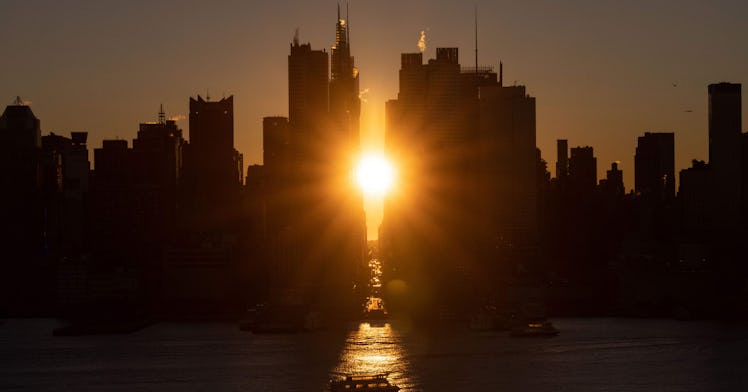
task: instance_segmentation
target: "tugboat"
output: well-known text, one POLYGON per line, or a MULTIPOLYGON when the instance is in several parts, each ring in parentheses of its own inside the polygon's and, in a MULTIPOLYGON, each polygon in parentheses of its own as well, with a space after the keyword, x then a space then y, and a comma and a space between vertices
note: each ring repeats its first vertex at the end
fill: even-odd
POLYGON ((330 380, 330 392, 355 391, 382 392, 396 392, 400 390, 398 386, 390 384, 387 378, 389 373, 380 373, 378 374, 368 374, 348 375, 343 378, 333 379, 330 380))

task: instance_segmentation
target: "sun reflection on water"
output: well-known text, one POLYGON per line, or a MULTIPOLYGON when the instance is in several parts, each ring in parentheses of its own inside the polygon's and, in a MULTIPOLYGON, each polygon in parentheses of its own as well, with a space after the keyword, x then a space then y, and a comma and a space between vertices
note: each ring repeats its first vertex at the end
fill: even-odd
POLYGON ((363 322, 358 325, 358 329, 350 332, 347 337, 345 346, 341 353, 337 367, 332 371, 333 375, 389 373, 389 379, 391 383, 400 387, 402 391, 408 391, 407 386, 411 384, 408 376, 409 372, 409 365, 403 347, 403 334, 389 323, 363 322))

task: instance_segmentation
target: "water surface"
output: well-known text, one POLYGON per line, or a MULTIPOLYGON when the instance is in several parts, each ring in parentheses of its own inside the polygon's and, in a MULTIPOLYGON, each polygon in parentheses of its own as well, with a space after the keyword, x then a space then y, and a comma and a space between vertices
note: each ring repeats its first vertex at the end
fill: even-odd
POLYGON ((331 375, 355 372, 390 372, 390 379, 405 391, 463 391, 468 390, 517 391, 748 391, 748 325, 719 322, 681 322, 669 320, 607 319, 553 319, 562 334, 552 338, 510 338, 506 332, 474 332, 460 325, 435 325, 429 328, 416 328, 406 322, 353 324, 347 329, 288 335, 256 335, 239 331, 233 323, 160 323, 133 334, 74 337, 52 337, 55 320, 27 320, 5 320, 0 326, 0 390, 65 391, 322 391, 331 375))

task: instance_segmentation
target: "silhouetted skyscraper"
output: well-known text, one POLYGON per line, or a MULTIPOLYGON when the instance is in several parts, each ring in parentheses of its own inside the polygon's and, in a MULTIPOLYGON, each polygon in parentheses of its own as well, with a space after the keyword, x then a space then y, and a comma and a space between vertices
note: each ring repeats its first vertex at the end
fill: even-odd
POLYGON ((524 86, 501 86, 498 83, 480 87, 480 130, 481 146, 489 146, 484 156, 480 157, 487 175, 483 180, 486 200, 482 214, 489 217, 489 229, 493 238, 502 238, 509 247, 517 251, 523 248, 534 248, 537 244, 538 218, 537 214, 538 198, 537 177, 536 122, 535 99, 527 94, 524 86))
POLYGON ((585 192, 594 189, 597 184, 597 160, 594 156, 593 148, 589 146, 583 147, 575 147, 570 149, 569 172, 570 183, 579 191, 585 192))
POLYGON ((42 137, 42 144, 44 183, 44 190, 45 236, 48 249, 58 256, 76 256, 85 249, 87 208, 89 201, 89 189, 90 165, 87 146, 87 132, 71 132, 71 138, 64 137, 53 133, 42 137))
POLYGON ((287 117, 275 116, 263 118, 263 165, 266 169, 271 171, 279 169, 290 162, 292 158, 290 155, 290 137, 289 122, 287 117))
POLYGON ((477 241, 471 231, 478 228, 473 215, 479 204, 477 190, 479 156, 476 150, 471 151, 469 146, 477 147, 477 123, 478 95, 474 76, 462 77, 457 48, 436 48, 436 58, 422 64, 422 53, 401 54, 400 87, 397 100, 387 101, 385 139, 388 154, 398 163, 399 173, 398 197, 386 201, 382 231, 383 251, 386 256, 387 269, 394 274, 386 274, 388 279, 403 279, 417 291, 435 293, 431 299, 421 298, 412 304, 423 311, 429 308, 428 301, 438 301, 437 296, 444 298, 447 292, 455 292, 450 285, 458 281, 455 273, 478 249, 473 244, 477 241))
POLYGON ((94 217, 92 230, 94 250, 100 254, 107 254, 101 258, 108 264, 120 262, 107 255, 112 253, 122 254, 125 249, 130 250, 139 234, 140 225, 137 224, 136 213, 137 198, 134 186, 134 166, 132 162, 132 151, 129 147, 127 140, 102 140, 102 148, 94 148, 94 174, 92 202, 92 212, 94 217))
POLYGON ((674 133, 662 133, 646 132, 644 136, 638 137, 635 159, 635 192, 645 198, 650 198, 654 201, 665 202, 671 201, 675 197, 674 154, 674 133))
POLYGON ((704 230, 710 227, 712 221, 709 216, 710 172, 709 165, 702 161, 693 160, 691 168, 681 170, 679 174, 680 178, 679 185, 678 197, 681 209, 681 213, 680 222, 682 230, 686 238, 697 239, 704 241, 704 230))
POLYGON ((265 179, 267 226, 270 235, 274 235, 282 228, 291 225, 294 214, 293 196, 294 190, 293 186, 296 175, 293 165, 294 161, 291 148, 291 137, 289 123, 287 117, 263 117, 263 175, 265 179))
POLYGON ((140 123, 137 138, 133 140, 133 151, 136 160, 138 181, 145 183, 158 185, 171 188, 170 192, 173 193, 183 174, 183 146, 185 142, 182 135, 182 131, 176 124, 175 120, 166 120, 161 111, 159 122, 140 123))
POLYGON ((557 151, 556 174, 556 180, 561 181, 568 176, 568 141, 565 139, 558 139, 557 142, 557 151))
MULTIPOLYGON (((604 190, 611 195, 622 196, 625 192, 623 180, 623 172, 618 167, 618 162, 613 162, 611 165, 611 169, 606 171, 606 177, 605 181, 604 190)), ((602 180, 601 183, 602 186, 602 180)))
POLYGON ((328 53, 312 49, 310 44, 299 44, 298 35, 294 37, 288 58, 289 96, 289 117, 266 117, 263 122, 267 219, 273 285, 281 291, 275 293, 277 302, 287 302, 292 298, 322 306, 345 306, 353 304, 354 271, 362 266, 365 248, 365 221, 360 194, 354 190, 350 180, 351 166, 359 151, 359 110, 358 74, 351 52, 347 22, 338 14, 335 43, 332 47, 332 64, 328 75, 328 53))
POLYGON ((292 134, 291 138, 297 161, 298 169, 304 177, 315 176, 320 169, 319 161, 325 158, 331 137, 327 128, 328 104, 328 54, 323 50, 312 50, 310 43, 300 44, 297 34, 290 48, 291 52, 288 57, 289 121, 292 134))
POLYGON ((139 210, 143 224, 143 236, 146 240, 160 244, 174 235, 179 211, 178 190, 183 178, 183 149, 185 142, 182 136, 182 130, 177 127, 175 120, 166 120, 162 109, 159 115, 159 122, 140 123, 137 138, 133 140, 132 159, 134 174, 134 181, 142 198, 139 210))
POLYGON ((340 11, 338 6, 338 20, 336 24, 336 40, 331 49, 331 69, 329 91, 329 106, 330 118, 336 134, 334 140, 333 151, 338 150, 343 154, 337 159, 351 159, 344 155, 352 150, 357 150, 359 146, 359 128, 360 108, 358 70, 355 66, 354 58, 351 54, 347 21, 340 18, 340 11), (337 149, 335 144, 340 145, 337 149))
POLYGON ((409 302, 421 311, 432 312, 434 307, 449 307, 458 295, 469 295, 465 288, 479 286, 488 290, 495 289, 496 281, 486 278, 496 276, 499 269, 511 270, 515 265, 532 261, 537 246, 538 160, 535 139, 535 99, 527 94, 524 86, 503 87, 490 67, 460 67, 457 48, 436 48, 436 57, 423 64, 422 53, 401 54, 400 85, 397 99, 386 102, 386 150, 398 163, 400 169, 397 196, 386 202, 380 240, 387 279, 403 279, 417 292, 429 293, 427 298, 415 298, 409 302), (429 300, 443 303, 428 305, 429 300))
MULTIPOLYGON (((18 98, 15 104, 7 106, 0 119, 0 161, 2 165, 0 201, 0 219, 3 229, 0 235, 3 241, 8 240, 10 250, 21 248, 25 256, 15 262, 20 262, 41 249, 41 228, 40 224, 41 214, 40 206, 41 198, 40 155, 41 141, 40 122, 29 107, 18 98)), ((14 256, 7 259, 13 260, 14 256)))
POLYGON ((729 229, 737 223, 741 215, 740 207, 741 201, 742 162, 741 117, 741 84, 719 83, 708 85, 709 99, 709 168, 711 177, 713 198, 710 202, 715 228, 722 229, 729 229))
POLYGON ((11 315, 34 314, 43 296, 38 289, 43 285, 44 271, 42 262, 45 251, 45 240, 43 230, 42 195, 40 159, 41 135, 40 122, 29 107, 18 97, 15 104, 7 106, 0 119, 0 198, 0 247, 3 251, 0 284, 0 311, 4 310, 11 315))
POLYGON ((230 222, 235 220, 238 206, 240 187, 243 181, 243 157, 234 148, 233 105, 233 96, 216 101, 205 100, 198 95, 197 99, 190 98, 189 131, 190 141, 185 147, 185 177, 187 197, 187 214, 192 215, 193 222, 200 231, 208 231, 226 229, 230 222))

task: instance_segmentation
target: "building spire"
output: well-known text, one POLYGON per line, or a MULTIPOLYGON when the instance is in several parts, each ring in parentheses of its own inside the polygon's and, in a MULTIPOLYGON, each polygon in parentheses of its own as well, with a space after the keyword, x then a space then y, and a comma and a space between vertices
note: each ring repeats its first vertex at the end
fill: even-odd
POLYGON ((161 124, 165 124, 165 114, 163 108, 163 104, 161 104, 158 118, 158 122, 161 124))
POLYGON ((345 17, 346 25, 346 41, 350 46, 350 32, 349 13, 349 3, 350 2, 346 1, 346 19, 345 17))

